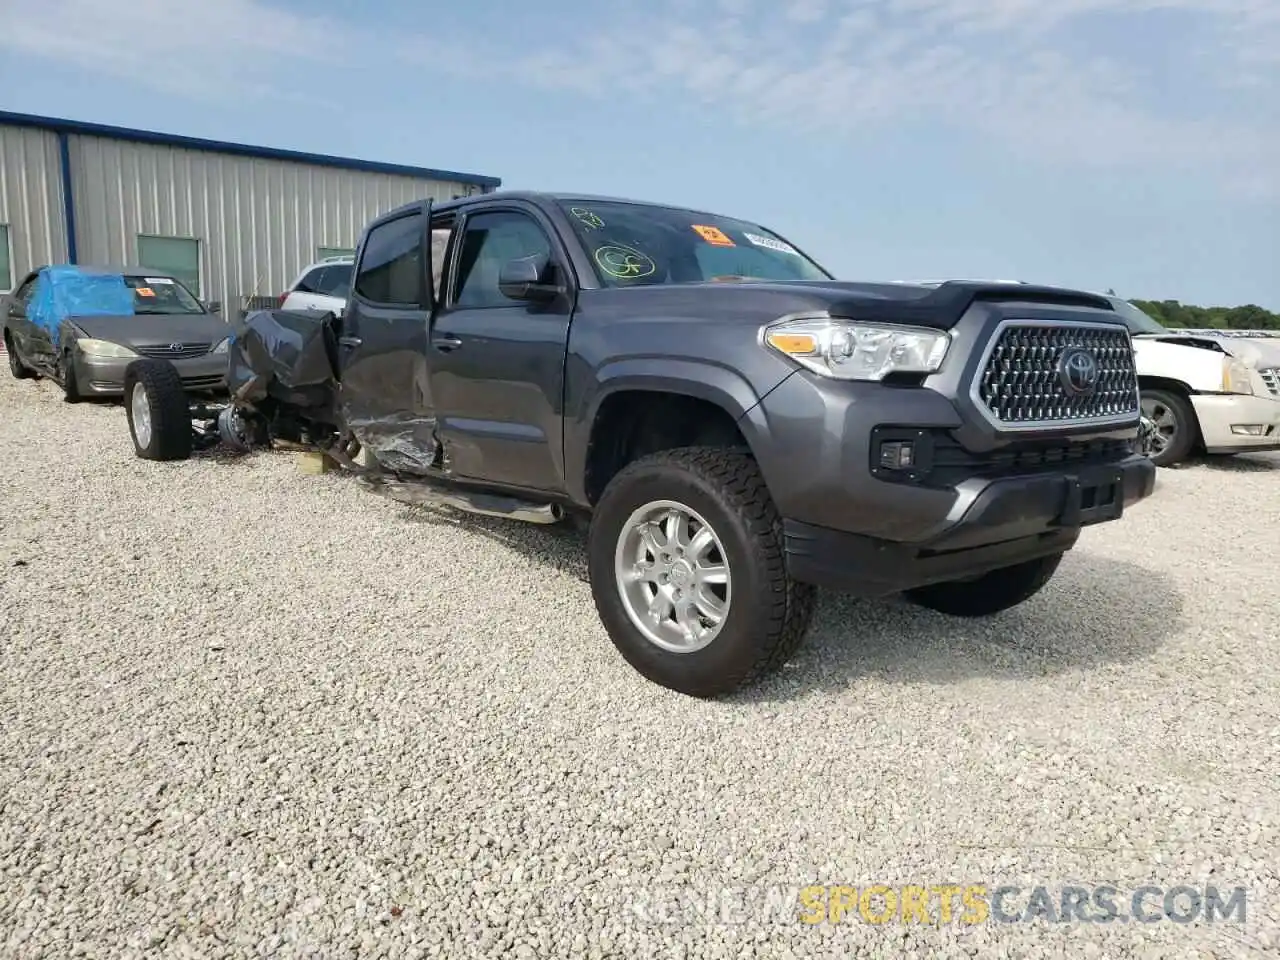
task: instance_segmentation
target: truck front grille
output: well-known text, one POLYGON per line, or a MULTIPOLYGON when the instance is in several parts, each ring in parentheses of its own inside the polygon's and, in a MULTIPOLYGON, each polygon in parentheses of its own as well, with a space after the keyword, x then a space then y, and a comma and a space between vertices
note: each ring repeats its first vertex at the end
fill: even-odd
POLYGON ((141 356, 174 360, 190 358, 208 353, 212 347, 211 343, 186 342, 169 344, 140 346, 134 348, 141 356))
POLYGON ((967 480, 1031 476, 1047 472, 1060 473, 1097 465, 1112 464, 1125 460, 1138 452, 1136 440, 1116 437, 1097 437, 1086 440, 1055 439, 1017 440, 996 450, 974 451, 967 449, 946 430, 879 427, 873 432, 871 472, 879 479, 891 482, 942 488, 953 487, 967 480), (913 455, 911 466, 887 469, 880 461, 880 454, 886 444, 892 444, 911 443, 913 455))
POLYGON ((1280 368, 1267 368, 1265 369, 1260 369, 1259 373, 1269 393, 1276 397, 1280 397, 1280 368))
POLYGON ((1047 468, 1074 467, 1113 462, 1132 455, 1135 451, 1134 441, 1117 439, 1098 439, 1087 442, 1019 445, 1004 449, 982 453, 969 452, 949 436, 939 435, 934 437, 931 466, 934 478, 950 482, 973 476, 995 477, 1020 475, 1047 468))
POLYGON ((1136 370, 1130 338, 1126 328, 1108 324, 1056 324, 1014 320, 1000 329, 975 385, 975 398, 997 424, 1010 428, 1039 428, 1137 418, 1139 409, 1136 370), (1084 371, 1067 369, 1074 359, 1084 371))

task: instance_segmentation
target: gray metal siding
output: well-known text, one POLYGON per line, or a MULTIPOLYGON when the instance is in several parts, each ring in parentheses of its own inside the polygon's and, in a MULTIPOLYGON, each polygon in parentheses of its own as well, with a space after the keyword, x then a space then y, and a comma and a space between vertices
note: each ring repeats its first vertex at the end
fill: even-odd
POLYGON ((15 286, 26 272, 47 263, 64 262, 67 256, 60 163, 57 134, 23 127, 0 126, 0 224, 7 224, 10 242, 12 282, 15 286))
MULTIPOLYGON (((138 233, 199 239, 202 294, 206 299, 223 301, 228 318, 243 295, 279 295, 315 257, 318 246, 353 248, 365 222, 396 206, 429 196, 440 201, 479 190, 475 186, 378 173, 354 172, 295 163, 73 135, 69 137, 79 259, 83 263, 136 263, 138 233)), ((61 219, 56 206, 52 218, 61 219)))

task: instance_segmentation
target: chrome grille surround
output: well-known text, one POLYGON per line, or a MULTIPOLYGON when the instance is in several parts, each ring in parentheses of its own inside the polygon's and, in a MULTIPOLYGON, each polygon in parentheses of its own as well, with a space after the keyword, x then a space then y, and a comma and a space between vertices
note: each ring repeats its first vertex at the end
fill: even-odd
POLYGON ((970 397, 981 414, 1001 432, 1030 431, 1069 427, 1137 424, 1141 415, 1135 357, 1129 332, 1120 324, 1027 319, 1006 319, 995 327, 971 382, 970 397), (1072 394, 1064 384, 1058 367, 1064 353, 1074 347, 1091 353, 1098 364, 1096 387, 1086 394, 1072 394))

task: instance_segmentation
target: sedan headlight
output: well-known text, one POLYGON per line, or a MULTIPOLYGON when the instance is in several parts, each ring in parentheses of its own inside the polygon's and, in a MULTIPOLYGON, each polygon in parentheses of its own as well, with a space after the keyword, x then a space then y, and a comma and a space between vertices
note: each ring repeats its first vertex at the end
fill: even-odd
POLYGON ((227 353, 229 348, 230 339, 229 337, 223 339, 215 346, 211 352, 215 354, 223 354, 227 353))
POLYGON ((136 353, 128 348, 118 344, 98 339, 85 338, 77 341, 77 346, 85 356, 106 359, 122 359, 136 357, 136 353))
POLYGON ((1237 358, 1227 357, 1223 360, 1222 383, 1222 390, 1225 393, 1253 395, 1252 369, 1237 358))
POLYGON ((893 373, 930 374, 939 369, 949 347, 950 335, 943 331, 902 326, 878 325, 846 320, 818 318, 784 321, 767 326, 763 331, 763 342, 816 374, 837 379, 878 381, 893 373))

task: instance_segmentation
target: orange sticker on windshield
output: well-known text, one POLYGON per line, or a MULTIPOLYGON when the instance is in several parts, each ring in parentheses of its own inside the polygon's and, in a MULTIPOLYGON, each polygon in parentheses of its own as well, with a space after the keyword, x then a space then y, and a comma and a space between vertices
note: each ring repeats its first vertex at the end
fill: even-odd
POLYGON ((148 287, 136 287, 136 292, 139 296, 146 297, 154 297, 155 295, 154 291, 148 287))
POLYGON ((701 225, 693 224, 692 229, 698 233, 710 245, 731 247, 736 246, 733 240, 717 227, 705 225, 701 225))

